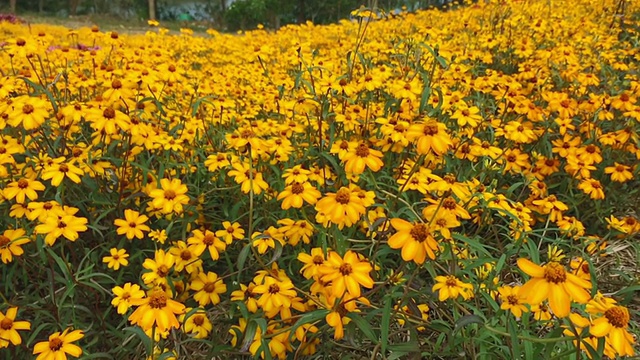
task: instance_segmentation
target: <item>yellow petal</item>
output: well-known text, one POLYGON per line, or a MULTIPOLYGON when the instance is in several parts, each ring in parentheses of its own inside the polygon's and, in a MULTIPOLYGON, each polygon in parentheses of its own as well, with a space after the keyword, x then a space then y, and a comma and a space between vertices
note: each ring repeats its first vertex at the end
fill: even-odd
POLYGON ((552 310, 556 316, 560 318, 568 316, 570 312, 571 301, 568 294, 561 285, 551 283, 549 291, 549 305, 552 310))
POLYGON ((527 259, 521 258, 517 260, 517 264, 520 269, 527 274, 532 277, 541 278, 545 276, 545 269, 540 266, 534 263, 527 259))

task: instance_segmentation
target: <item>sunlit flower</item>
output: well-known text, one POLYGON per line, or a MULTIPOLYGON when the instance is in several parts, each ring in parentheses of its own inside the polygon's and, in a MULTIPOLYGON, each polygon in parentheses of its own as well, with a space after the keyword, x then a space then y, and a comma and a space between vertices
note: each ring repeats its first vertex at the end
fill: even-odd
POLYGON ((132 301, 134 303, 140 300, 145 297, 145 293, 138 284, 125 283, 122 287, 116 286, 111 290, 115 296, 110 303, 117 308, 118 314, 125 314, 132 305, 132 301))
POLYGON ((326 260, 322 266, 317 269, 323 281, 332 283, 332 292, 334 296, 341 297, 346 292, 355 297, 359 297, 361 293, 360 285, 366 288, 372 288, 374 284, 373 280, 369 275, 373 268, 369 262, 359 257, 355 252, 350 250, 345 253, 344 258, 334 251, 329 252, 326 260))
POLYGON ((137 211, 126 209, 124 213, 126 219, 118 219, 114 220, 114 225, 119 226, 116 230, 118 235, 124 235, 130 240, 134 238, 143 239, 144 237, 144 232, 150 231, 150 227, 145 224, 149 218, 145 215, 140 215, 137 211))
POLYGON ((455 299, 461 296, 466 300, 473 297, 473 285, 463 282, 456 277, 452 275, 445 276, 438 276, 435 278, 436 284, 433 284, 432 291, 438 292, 438 301, 445 301, 448 299, 455 299))
POLYGON ((8 347, 9 343, 15 346, 22 344, 22 339, 17 330, 31 330, 31 324, 27 321, 16 321, 18 307, 9 307, 4 314, 0 310, 0 348, 8 347))
POLYGON ((110 248, 110 256, 106 256, 102 259, 104 263, 107 263, 108 268, 118 271, 121 266, 127 266, 129 262, 128 261, 129 254, 127 254, 125 249, 110 248))
POLYGON ((144 330, 149 330, 155 325, 159 331, 163 332, 172 328, 179 328, 180 324, 176 316, 184 313, 185 306, 178 302, 168 297, 163 290, 157 289, 150 292, 145 298, 133 301, 131 301, 133 305, 139 305, 137 309, 127 318, 134 325, 138 325, 144 330))
POLYGON ((84 334, 82 330, 75 330, 71 331, 68 327, 62 333, 56 332, 49 336, 48 341, 36 343, 34 347, 33 354, 39 354, 35 360, 66 360, 68 355, 75 357, 80 357, 82 354, 82 348, 72 343, 83 338, 84 334))
POLYGON ((520 258, 517 262, 519 268, 531 277, 520 289, 519 293, 525 300, 529 304, 539 304, 543 301, 548 299, 550 308, 557 317, 565 317, 569 315, 572 300, 582 304, 587 302, 591 297, 589 293, 584 289, 590 289, 592 286, 590 282, 567 272, 564 267, 560 263, 552 261, 542 266, 536 264, 524 258, 520 258))

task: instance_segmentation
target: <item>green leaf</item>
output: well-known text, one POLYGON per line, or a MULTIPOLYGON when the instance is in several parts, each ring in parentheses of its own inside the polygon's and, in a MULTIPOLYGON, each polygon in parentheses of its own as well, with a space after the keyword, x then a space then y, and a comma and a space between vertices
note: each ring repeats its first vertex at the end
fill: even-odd
POLYGON ((453 331, 454 333, 460 330, 464 327, 471 324, 475 323, 483 325, 484 321, 480 316, 472 314, 468 314, 470 315, 465 315, 456 321, 453 331))
POLYGON ((253 341, 257 331, 258 325, 255 321, 249 321, 245 329, 243 340, 241 348, 241 351, 245 352, 248 351, 248 350, 250 346, 253 341))
POLYGON ((379 339, 373 331, 370 324, 363 319, 362 317, 355 313, 352 312, 347 314, 347 317, 351 319, 356 326, 362 331, 365 336, 373 342, 377 344, 379 341, 379 339))
POLYGON ((391 314, 391 308, 392 300, 391 296, 386 296, 385 299, 382 316, 381 325, 381 350, 384 357, 386 353, 388 342, 391 314))
POLYGON ((511 343, 511 349, 512 355, 514 359, 520 359, 521 357, 520 341, 518 338, 518 330, 513 317, 509 316, 508 325, 508 331, 510 335, 511 343))
POLYGON ((237 262, 238 271, 241 272, 244 268, 245 263, 250 252, 251 248, 251 244, 246 244, 242 249, 238 257, 237 262))
POLYGON ((151 355, 153 351, 152 346, 152 342, 150 337, 146 335, 146 333, 140 328, 136 326, 132 326, 134 327, 125 327, 123 330, 127 332, 130 332, 138 336, 140 339, 145 348, 146 354, 150 356, 151 355))

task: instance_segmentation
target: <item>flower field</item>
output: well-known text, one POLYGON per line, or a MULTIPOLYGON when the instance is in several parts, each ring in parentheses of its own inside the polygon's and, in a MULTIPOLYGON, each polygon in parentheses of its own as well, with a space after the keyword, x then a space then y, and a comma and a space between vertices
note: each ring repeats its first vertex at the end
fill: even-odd
POLYGON ((239 34, 172 32, 156 26, 145 34, 120 34, 93 28, 70 29, 54 26, 0 22, 0 269, 0 357, 14 359, 209 359, 213 358, 458 359, 590 359, 631 357, 638 353, 640 295, 640 3, 622 0, 519 1, 469 3, 444 9, 392 14, 364 9, 354 10, 352 18, 331 26, 290 25, 275 31, 260 29, 239 34))

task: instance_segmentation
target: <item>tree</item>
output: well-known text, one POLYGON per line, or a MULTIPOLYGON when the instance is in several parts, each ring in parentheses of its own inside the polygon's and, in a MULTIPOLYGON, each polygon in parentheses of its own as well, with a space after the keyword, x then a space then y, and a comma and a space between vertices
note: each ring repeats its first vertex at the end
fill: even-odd
POLYGON ((149 14, 149 20, 156 20, 156 5, 155 0, 148 0, 149 14))

